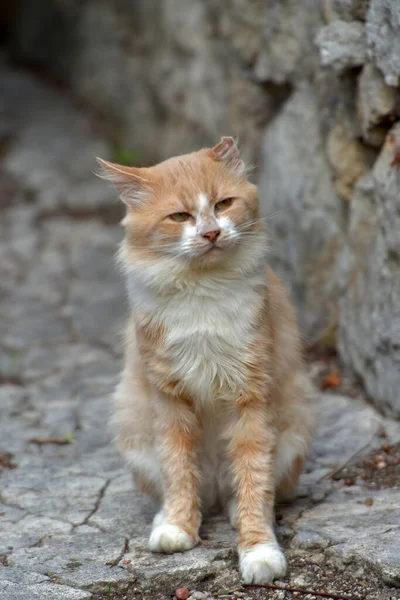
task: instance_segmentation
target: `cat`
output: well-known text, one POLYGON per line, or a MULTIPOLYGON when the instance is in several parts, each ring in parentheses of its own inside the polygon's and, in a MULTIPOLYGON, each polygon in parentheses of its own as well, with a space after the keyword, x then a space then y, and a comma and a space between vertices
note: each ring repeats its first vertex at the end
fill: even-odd
POLYGON ((127 209, 122 223, 127 234, 118 254, 126 276, 131 308, 126 334, 125 369, 116 391, 113 421, 119 450, 127 457, 137 488, 162 502, 162 508, 154 519, 148 547, 154 552, 183 552, 198 545, 201 515, 221 507, 227 511, 232 525, 238 532, 238 549, 242 579, 247 583, 266 583, 286 573, 286 561, 274 534, 274 497, 291 498, 311 441, 314 418, 310 407, 308 382, 303 367, 296 319, 283 286, 266 261, 267 238, 264 222, 260 217, 257 187, 247 179, 245 167, 233 138, 223 137, 215 147, 172 158, 151 167, 124 167, 100 159, 101 175, 115 184, 127 209))

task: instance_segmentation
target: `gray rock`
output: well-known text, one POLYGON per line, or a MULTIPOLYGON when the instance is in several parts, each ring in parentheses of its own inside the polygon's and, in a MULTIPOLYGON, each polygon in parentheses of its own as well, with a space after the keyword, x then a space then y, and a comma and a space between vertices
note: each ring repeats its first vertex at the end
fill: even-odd
POLYGON ((352 21, 356 19, 361 20, 365 20, 367 15, 367 11, 369 6, 369 0, 333 0, 333 9, 336 13, 340 19, 352 21))
POLYGON ((103 591, 109 587, 112 591, 117 584, 120 587, 124 582, 132 582, 132 577, 128 571, 124 568, 116 567, 109 565, 103 565, 96 562, 84 562, 79 559, 72 559, 66 564, 67 568, 63 569, 57 576, 58 580, 65 585, 80 589, 91 589, 98 587, 103 591))
POLYGON ((348 22, 337 20, 322 28, 320 30, 316 38, 316 43, 320 50, 321 62, 322 66, 330 66, 338 72, 342 72, 348 69, 362 65, 366 59, 366 43, 364 27, 361 23, 355 22, 348 23, 348 22))
POLYGON ((396 125, 391 131, 370 176, 360 182, 353 201, 347 241, 341 258, 340 349, 342 358, 361 378, 371 398, 383 410, 398 417, 400 413, 400 397, 398 392, 400 381, 400 371, 398 367, 400 356, 400 276, 399 264, 400 248, 400 217, 398 200, 400 191, 399 166, 392 162, 400 144, 400 128, 396 125))
POLYGON ((294 537, 292 541, 292 546, 307 549, 316 549, 314 548, 324 549, 329 546, 329 542, 323 536, 316 532, 312 531, 308 531, 305 529, 301 529, 294 537))
POLYGON ((51 537, 40 545, 31 546, 27 545, 10 553, 8 560, 9 566, 24 568, 30 571, 39 572, 46 574, 51 573, 55 576, 59 574, 68 574, 71 569, 78 570, 81 566, 86 567, 93 563, 98 566, 106 566, 106 563, 113 564, 118 563, 123 552, 124 546, 124 539, 118 534, 107 534, 95 530, 79 532, 79 528, 70 535, 60 534, 51 537))
POLYGON ((93 598, 91 593, 65 586, 47 583, 42 583, 29 585, 22 587, 17 583, 4 581, 0 590, 0 600, 82 600, 86 598, 93 598))
POLYGON ((368 54, 374 61, 384 75, 386 84, 394 87, 399 85, 400 67, 400 6, 397 0, 371 0, 370 6, 367 17, 366 28, 366 36, 368 47, 368 54))
POLYGON ((191 600, 206 600, 210 597, 209 594, 203 592, 195 591, 190 594, 190 596, 191 600))
MULTIPOLYGON (((302 9, 299 11, 299 4, 294 0, 273 0, 260 9, 261 5, 254 3, 257 13, 257 22, 263 24, 260 36, 252 38, 260 41, 254 69, 257 79, 263 81, 270 81, 279 84, 307 79, 313 72, 318 62, 318 57, 313 42, 316 34, 322 23, 321 13, 316 7, 314 0, 303 0, 302 9)), ((237 7, 241 14, 241 22, 247 22, 247 3, 237 7)))
MULTIPOLYGON (((131 559, 131 563, 125 568, 137 579, 138 583, 147 593, 166 588, 173 591, 183 585, 190 587, 195 587, 197 583, 211 577, 216 578, 220 575, 226 575, 225 570, 236 564, 236 557, 233 551, 235 535, 225 519, 214 519, 207 525, 210 536, 207 541, 208 545, 195 548, 180 555, 153 555, 147 549, 147 539, 131 540, 130 544, 132 548, 130 553, 126 555, 125 559, 131 559)), ((231 570, 229 578, 231 582, 235 582, 235 577, 231 570)))
POLYGON ((34 200, 40 194, 41 213, 51 213, 59 209, 82 214, 92 211, 110 211, 111 204, 109 190, 92 174, 95 156, 109 157, 110 153, 110 145, 101 138, 91 135, 91 122, 59 94, 39 84, 29 75, 10 71, 0 65, 3 90, 0 108, 12 123, 14 142, 3 163, 5 172, 17 180, 20 187, 34 200), (30 118, 26 118, 26 96, 30 99, 30 118), (65 133, 61 142, 58 133, 61 122, 65 133))
POLYGON ((299 541, 317 536, 318 540, 325 539, 324 543, 329 545, 329 553, 338 555, 348 562, 359 561, 380 572, 384 581, 392 585, 400 585, 400 547, 399 536, 400 494, 399 490, 384 490, 373 493, 374 502, 373 509, 364 504, 365 497, 371 496, 371 491, 354 493, 348 490, 330 495, 326 503, 318 505, 304 512, 295 525, 299 532, 296 537, 299 541))
MULTIPOLYGON (((214 142, 219 135, 230 133, 240 138, 248 159, 257 163, 262 129, 288 94, 287 81, 297 81, 310 76, 319 58, 312 42, 323 19, 314 0, 303 0, 303 9, 299 10, 296 0, 275 0, 265 3, 238 0, 234 3, 189 1, 183 14, 180 3, 174 0, 163 3, 157 19, 152 18, 158 3, 141 0, 133 5, 123 2, 99 5, 92 0, 79 7, 76 2, 61 5, 55 0, 33 14, 28 1, 20 0, 20 17, 11 33, 13 50, 19 59, 43 68, 67 82, 77 95, 98 111, 116 149, 126 150, 140 162, 151 162, 214 142), (74 59, 65 65, 65 52, 74 59), (262 85, 272 81, 272 87, 262 85), (28 50, 34 44, 35 51, 28 50)), ((68 196, 76 208, 82 188, 78 186, 68 196)), ((95 195, 91 188, 85 196, 88 204, 95 195)))
POLYGON ((321 335, 335 316, 335 271, 336 251, 340 236, 342 214, 340 202, 332 189, 330 170, 322 150, 323 143, 316 117, 318 110, 317 98, 310 86, 303 86, 286 104, 281 112, 269 127, 263 142, 261 175, 259 184, 260 200, 270 236, 270 262, 288 286, 297 308, 298 316, 303 330, 309 339, 316 339, 321 335))
POLYGON ((362 175, 366 174, 373 164, 375 157, 375 153, 359 141, 351 132, 344 123, 337 123, 330 131, 327 139, 326 148, 328 159, 334 171, 335 190, 340 197, 347 201, 351 201, 353 194, 355 185, 362 175))
POLYGON ((358 84, 358 95, 357 100, 359 117, 362 129, 363 137, 367 143, 378 148, 382 145, 390 127, 396 119, 398 114, 398 110, 399 94, 395 89, 387 85, 380 71, 372 64, 368 62, 364 67, 359 77, 358 84))
POLYGON ((58 520, 35 516, 35 517, 29 515, 22 518, 16 523, 3 524, 0 534, 0 554, 6 555, 11 551, 30 546, 38 545, 45 536, 49 536, 56 535, 60 533, 69 533, 73 527, 69 524, 58 520))
POLYGON ((0 522, 2 524, 9 522, 15 522, 19 521, 22 517, 26 515, 25 511, 19 508, 11 506, 4 505, 0 503, 0 511, 1 515, 0 522))
POLYGON ((5 581, 15 583, 21 585, 26 585, 42 583, 51 580, 48 576, 42 574, 31 572, 27 572, 22 569, 15 568, 11 567, 2 567, 0 570, 0 581, 5 581))
MULTIPOLYGON (((391 440, 395 441, 400 440, 400 424, 394 423, 380 415, 372 408, 362 401, 335 394, 325 393, 319 400, 318 405, 320 416, 319 428, 313 444, 313 456, 319 467, 327 467, 333 470, 343 464, 358 451, 366 446, 379 447, 381 443, 380 435, 384 430, 391 440), (352 422, 352 434, 349 438, 347 433, 348 422, 352 422)), ((312 481, 313 489, 316 482, 312 481)))

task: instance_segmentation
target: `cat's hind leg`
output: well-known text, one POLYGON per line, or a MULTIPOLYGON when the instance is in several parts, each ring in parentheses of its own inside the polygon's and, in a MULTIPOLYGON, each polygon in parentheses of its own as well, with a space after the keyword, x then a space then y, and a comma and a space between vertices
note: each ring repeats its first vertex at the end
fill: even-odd
POLYGON ((304 460, 302 456, 297 456, 294 460, 284 476, 279 480, 278 486, 276 492, 276 498, 277 502, 290 502, 295 498, 297 483, 303 467, 304 460))
POLYGON ((315 407, 312 402, 310 385, 307 379, 301 374, 297 374, 287 382, 283 391, 285 398, 282 403, 285 407, 279 435, 277 440, 275 473, 276 489, 276 496, 278 501, 289 501, 294 498, 297 484, 306 457, 309 451, 316 420, 315 407))
POLYGON ((131 468, 135 486, 141 492, 159 501, 162 499, 162 484, 160 467, 154 441, 153 422, 154 418, 148 383, 140 376, 126 369, 114 393, 114 409, 111 423, 117 447, 128 463, 131 468))

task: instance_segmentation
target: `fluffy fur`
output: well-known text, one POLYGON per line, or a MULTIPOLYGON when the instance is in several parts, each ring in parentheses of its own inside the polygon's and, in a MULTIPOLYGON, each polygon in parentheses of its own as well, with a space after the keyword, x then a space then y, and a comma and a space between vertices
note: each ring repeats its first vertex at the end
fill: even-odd
POLYGON ((119 449, 127 456, 138 488, 162 501, 162 509, 155 518, 149 544, 153 552, 180 552, 197 545, 202 513, 224 507, 238 533, 241 573, 246 582, 264 583, 283 575, 287 565, 273 532, 273 509, 275 496, 291 497, 310 443, 313 420, 307 399, 308 389, 301 358, 298 333, 293 312, 282 284, 266 263, 266 231, 259 214, 257 190, 246 178, 244 166, 232 138, 223 138, 216 147, 169 160, 150 168, 128 168, 101 161, 103 176, 115 182, 128 209, 123 223, 127 233, 119 255, 126 274, 131 308, 130 320, 127 328, 125 368, 115 395, 114 425, 119 449))

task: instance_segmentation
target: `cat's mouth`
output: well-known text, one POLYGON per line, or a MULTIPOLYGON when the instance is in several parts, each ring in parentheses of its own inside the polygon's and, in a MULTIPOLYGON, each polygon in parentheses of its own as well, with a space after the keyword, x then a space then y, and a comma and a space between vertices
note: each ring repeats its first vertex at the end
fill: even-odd
POLYGON ((204 249, 202 253, 203 255, 212 253, 213 251, 215 252, 217 251, 221 252, 223 249, 224 248, 215 244, 211 244, 210 246, 204 249))

